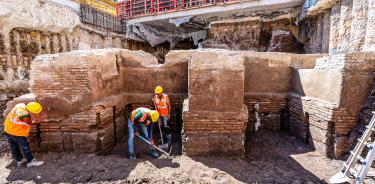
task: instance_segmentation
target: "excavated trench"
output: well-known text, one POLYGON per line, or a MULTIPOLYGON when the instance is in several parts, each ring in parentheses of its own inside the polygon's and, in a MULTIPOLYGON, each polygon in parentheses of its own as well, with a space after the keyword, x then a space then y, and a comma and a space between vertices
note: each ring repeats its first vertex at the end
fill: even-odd
MULTIPOLYGON (((374 9, 361 0, 333 3, 327 7, 304 7, 300 18, 262 19, 211 21, 207 39, 198 41, 205 48, 222 48, 228 50, 208 49, 188 50, 198 48, 191 40, 187 39, 180 42, 171 50, 169 41, 151 47, 149 43, 130 40, 122 35, 102 32, 81 22, 75 13, 54 5, 40 4, 28 14, 39 18, 45 25, 20 24, 14 19, 0 16, 0 20, 11 21, 17 26, 0 33, 0 110, 6 109, 5 103, 9 101, 5 114, 17 103, 38 100, 44 107, 44 114, 35 120, 41 123, 31 128, 30 144, 37 157, 47 162, 44 166, 31 170, 13 167, 9 153, 9 147, 0 134, 0 183, 32 181, 36 183, 76 182, 179 183, 324 183, 341 168, 339 162, 327 158, 344 158, 370 118, 374 99, 373 87, 375 59, 373 51, 374 35, 370 25, 373 20, 374 9), (173 102, 172 115, 170 123, 173 133, 172 160, 153 160, 147 154, 147 146, 139 140, 135 142, 137 155, 140 159, 133 162, 127 160, 127 120, 131 111, 140 106, 150 107, 154 86, 162 85, 173 102), (58 25, 40 16, 39 10, 45 10, 52 15, 65 10, 62 20, 69 20, 58 25), (128 49, 101 49, 97 48, 124 48, 128 49), (303 53, 330 53, 312 55, 303 53)), ((160 145, 158 126, 154 126, 154 140, 160 145)), ((375 182, 368 178, 368 183, 375 182)), ((29 11, 24 7, 23 13, 29 11)))
MULTIPOLYGON (((172 51, 168 53, 164 64, 159 64, 158 60, 150 54, 142 51, 132 51, 121 49, 103 49, 99 50, 75 51, 66 53, 37 57, 31 65, 30 86, 31 95, 19 97, 9 103, 9 107, 17 103, 38 100, 45 108, 44 116, 37 120, 42 123, 32 129, 30 141, 33 150, 59 152, 59 158, 46 154, 40 156, 49 161, 56 160, 61 163, 74 158, 76 153, 95 153, 104 154, 108 158, 97 158, 95 155, 87 166, 91 168, 99 165, 109 171, 119 167, 135 169, 150 169, 159 164, 164 165, 165 161, 156 161, 149 164, 142 159, 149 160, 146 144, 136 140, 136 152, 140 160, 139 168, 133 165, 116 164, 107 159, 116 160, 126 156, 127 142, 127 119, 132 109, 142 106, 150 107, 153 88, 158 85, 162 85, 173 102, 171 126, 174 133, 172 155, 184 155, 172 158, 181 167, 170 165, 174 170, 162 171, 169 173, 177 172, 182 177, 167 177, 172 181, 187 181, 183 173, 187 168, 196 167, 203 170, 207 166, 229 172, 230 176, 209 167, 210 176, 222 178, 235 183, 239 181, 246 182, 262 181, 266 182, 323 181, 331 175, 332 168, 325 168, 323 174, 318 172, 322 167, 309 161, 312 156, 317 163, 323 162, 338 168, 338 163, 330 160, 325 157, 340 158, 347 152, 348 136, 336 133, 351 130, 354 111, 360 111, 367 96, 361 92, 370 90, 367 84, 372 82, 373 64, 357 66, 346 65, 345 72, 331 69, 342 67, 326 64, 342 61, 337 57, 318 55, 217 50, 190 50, 172 51), (275 170, 269 173, 258 166, 253 168, 267 174, 258 173, 252 174, 248 172, 248 166, 256 164, 266 168, 274 167, 282 173, 284 179, 275 176, 275 170), (245 159, 236 160, 235 165, 228 164, 228 158, 215 158, 222 155, 245 159), (347 101, 346 94, 361 94, 356 101, 347 101), (337 119, 348 120, 342 124, 331 123, 337 119), (240 172, 232 173, 233 166, 240 172), (278 130, 287 130, 288 136, 278 130), (354 84, 359 88, 346 88, 354 84), (308 170, 301 169, 300 164, 308 168, 308 170), (194 166, 203 162, 205 166, 194 166), (279 146, 288 144, 288 148, 279 146), (292 177, 302 175, 306 177, 292 177), (328 126, 322 127, 322 123, 328 126)), ((71 179, 78 182, 89 181, 101 181, 100 177, 90 174, 85 170, 78 170, 71 168, 72 172, 85 177, 71 179)), ((356 53, 342 56, 363 63, 375 61, 375 55, 356 53)), ((132 170, 125 171, 135 183, 144 177, 151 181, 168 181, 151 179, 147 176, 131 174, 132 170)), ((120 174, 102 175, 111 180, 121 180, 124 176, 120 174)), ((9 174, 11 181, 14 177, 28 179, 25 174, 9 174)), ((45 170, 39 170, 46 177, 45 181, 54 181, 45 170)), ((153 168, 153 175, 159 177, 160 168, 153 168)), ((154 126, 155 142, 159 138, 157 126, 154 126)), ((197 181, 204 176, 198 174, 191 181, 197 181)), ((66 175, 60 173, 61 180, 67 180, 66 175)), ((77 159, 77 162, 88 163, 86 159, 77 159)), ((46 167, 57 169, 54 164, 46 167)), ((99 173, 104 171, 93 169, 99 173)))

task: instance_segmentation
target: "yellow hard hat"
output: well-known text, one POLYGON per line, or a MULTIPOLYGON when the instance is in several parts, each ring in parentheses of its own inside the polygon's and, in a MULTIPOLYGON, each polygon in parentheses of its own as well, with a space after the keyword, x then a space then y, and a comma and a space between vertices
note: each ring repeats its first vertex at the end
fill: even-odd
POLYGON ((36 102, 31 102, 26 105, 26 109, 30 112, 34 114, 38 114, 42 111, 42 107, 40 103, 36 102))
POLYGON ((163 88, 161 86, 157 86, 155 89, 155 93, 158 94, 162 93, 163 92, 163 88))
POLYGON ((158 111, 154 110, 153 109, 150 113, 152 122, 157 122, 159 117, 159 115, 158 111))

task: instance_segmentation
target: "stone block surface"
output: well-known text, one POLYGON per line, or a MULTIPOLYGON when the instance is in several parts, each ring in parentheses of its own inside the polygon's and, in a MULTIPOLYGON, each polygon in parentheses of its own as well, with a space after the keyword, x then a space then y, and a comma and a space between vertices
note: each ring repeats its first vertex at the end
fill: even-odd
POLYGON ((207 50, 203 51, 192 52, 189 64, 189 81, 188 85, 189 93, 189 97, 185 100, 183 110, 183 119, 184 123, 183 128, 183 151, 189 155, 232 155, 243 155, 244 151, 244 147, 245 133, 248 115, 248 111, 244 103, 244 72, 243 57, 226 51, 207 50))

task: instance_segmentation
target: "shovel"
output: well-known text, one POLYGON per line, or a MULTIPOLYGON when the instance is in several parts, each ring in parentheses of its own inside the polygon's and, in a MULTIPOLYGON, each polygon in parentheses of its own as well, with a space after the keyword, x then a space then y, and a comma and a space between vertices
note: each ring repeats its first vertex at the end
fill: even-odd
POLYGON ((162 132, 160 122, 162 121, 158 121, 158 126, 160 134, 162 145, 164 149, 164 139, 163 141, 164 138, 162 132))
POLYGON ((146 143, 162 153, 163 154, 167 156, 169 159, 170 155, 170 154, 161 149, 154 145, 150 142, 141 136, 140 135, 136 135, 136 136, 146 143))

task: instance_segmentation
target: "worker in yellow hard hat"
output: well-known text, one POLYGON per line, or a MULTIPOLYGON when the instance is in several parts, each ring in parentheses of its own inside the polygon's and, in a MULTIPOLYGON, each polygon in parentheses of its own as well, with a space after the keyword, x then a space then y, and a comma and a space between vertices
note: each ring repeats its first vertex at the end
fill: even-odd
MULTIPOLYGON (((157 111, 148 109, 148 108, 141 107, 132 111, 131 116, 131 117, 128 121, 128 129, 129 133, 128 142, 128 148, 129 158, 132 160, 136 159, 135 153, 134 150, 134 136, 135 134, 139 135, 138 129, 139 130, 140 128, 143 137, 152 143, 153 143, 152 137, 153 123, 157 122, 159 117, 159 113, 157 111)), ((150 155, 156 158, 159 156, 151 145, 149 145, 149 151, 150 155)))
POLYGON ((170 100, 167 94, 163 93, 163 89, 160 85, 155 88, 155 94, 152 99, 153 104, 154 108, 155 109, 159 112, 160 116, 158 122, 161 129, 160 131, 163 136, 161 139, 162 145, 158 146, 163 149, 168 149, 171 144, 172 140, 171 130, 169 126, 168 127, 168 122, 170 118, 171 109, 171 105, 170 100))
POLYGON ((45 163, 42 161, 37 161, 33 156, 30 149, 29 144, 28 138, 30 129, 30 127, 33 123, 31 117, 32 114, 39 114, 42 110, 42 106, 37 102, 31 102, 26 105, 24 103, 20 103, 14 106, 7 116, 4 123, 5 136, 10 146, 12 155, 16 161, 17 166, 20 166, 27 162, 27 167, 39 166, 45 163), (23 156, 21 153, 22 150, 23 156))

